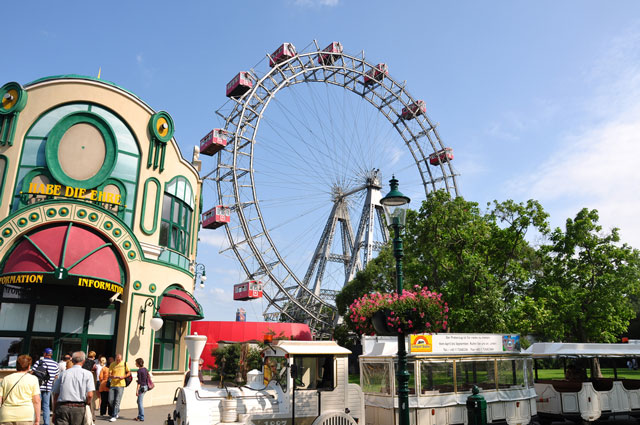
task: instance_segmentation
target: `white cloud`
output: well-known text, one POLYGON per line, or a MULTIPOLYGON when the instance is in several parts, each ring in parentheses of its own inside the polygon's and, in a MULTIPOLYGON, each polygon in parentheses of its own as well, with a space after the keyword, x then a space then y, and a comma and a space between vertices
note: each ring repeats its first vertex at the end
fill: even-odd
POLYGON ((202 229, 199 234, 199 242, 202 244, 212 246, 220 249, 220 248, 228 245, 228 241, 224 230, 218 229, 218 231, 213 231, 205 229, 202 229))
POLYGON ((334 7, 338 5, 340 0, 294 0, 294 4, 298 6, 309 7, 316 7, 321 6, 334 7))
MULTIPOLYGON (((623 240, 640 247, 640 221, 636 220, 640 209, 640 201, 636 194, 640 181, 640 174, 637 163, 640 156, 640 73, 640 33, 627 33, 611 42, 608 49, 590 71, 584 74, 585 86, 593 87, 593 92, 577 107, 576 114, 581 114, 583 119, 579 128, 564 130, 564 136, 558 137, 558 146, 535 171, 510 184, 519 192, 540 200, 545 207, 552 212, 552 218, 563 220, 574 215, 583 207, 598 209, 603 228, 620 227, 623 240)), ((560 221, 553 225, 562 225, 560 221)))

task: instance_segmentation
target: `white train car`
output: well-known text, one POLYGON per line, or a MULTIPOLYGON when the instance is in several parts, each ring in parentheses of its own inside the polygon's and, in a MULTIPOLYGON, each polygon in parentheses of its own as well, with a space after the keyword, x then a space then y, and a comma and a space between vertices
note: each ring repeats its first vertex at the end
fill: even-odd
POLYGON ((206 336, 190 335, 185 337, 191 356, 191 376, 186 387, 178 389, 172 423, 179 425, 212 425, 221 424, 284 425, 294 423, 300 425, 355 425, 365 423, 364 398, 359 386, 348 382, 347 356, 351 352, 332 341, 279 341, 263 351, 263 371, 250 371, 247 386, 209 389, 201 387, 197 374, 199 358, 206 341, 206 336))
POLYGON ((570 343, 535 343, 526 350, 535 360, 535 387, 537 394, 537 406, 540 423, 547 424, 555 420, 568 420, 587 423, 617 415, 640 417, 640 371, 633 368, 640 354, 640 344, 570 343))
MULTIPOLYGON (((532 361, 531 356, 521 353, 518 335, 472 334, 451 334, 444 333, 435 335, 412 335, 407 340, 409 383, 409 404, 411 424, 430 425, 468 424, 466 403, 474 385, 479 387, 487 403, 487 423, 515 425, 528 425, 536 416, 536 396, 533 384, 532 361)), ((364 353, 360 356, 361 386, 365 396, 366 425, 384 425, 398 423, 398 405, 396 373, 398 339, 394 337, 365 336, 362 340, 364 353)))

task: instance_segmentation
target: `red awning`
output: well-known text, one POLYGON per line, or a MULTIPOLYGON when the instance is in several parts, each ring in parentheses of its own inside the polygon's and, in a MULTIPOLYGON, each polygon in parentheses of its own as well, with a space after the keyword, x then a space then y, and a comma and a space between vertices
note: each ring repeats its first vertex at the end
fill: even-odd
POLYGON ((86 228, 68 223, 63 223, 41 229, 24 236, 7 258, 0 275, 40 274, 45 276, 47 283, 76 284, 68 281, 77 277, 96 279, 106 284, 101 285, 101 289, 106 289, 112 292, 121 292, 124 276, 117 252, 110 241, 106 240, 100 235, 86 228), (113 283, 121 288, 117 291, 113 291, 113 283))
POLYGON ((158 312, 161 317, 166 319, 180 321, 189 321, 200 320, 204 318, 204 314, 200 305, 195 299, 191 293, 179 287, 175 287, 170 289, 162 295, 158 312))

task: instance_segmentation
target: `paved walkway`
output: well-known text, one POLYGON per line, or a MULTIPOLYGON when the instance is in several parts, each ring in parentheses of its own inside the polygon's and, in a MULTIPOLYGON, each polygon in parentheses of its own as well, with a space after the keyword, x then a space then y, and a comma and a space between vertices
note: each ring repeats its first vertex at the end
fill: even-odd
MULTIPOLYGON (((145 407, 145 423, 156 425, 163 425, 166 419, 168 414, 172 414, 174 409, 174 404, 169 405, 149 407, 145 407)), ((138 413, 137 409, 124 409, 120 410, 120 414, 118 419, 114 424, 123 423, 139 423, 134 420, 138 413)), ((96 417, 96 425, 106 424, 109 420, 109 416, 105 417, 96 417)))

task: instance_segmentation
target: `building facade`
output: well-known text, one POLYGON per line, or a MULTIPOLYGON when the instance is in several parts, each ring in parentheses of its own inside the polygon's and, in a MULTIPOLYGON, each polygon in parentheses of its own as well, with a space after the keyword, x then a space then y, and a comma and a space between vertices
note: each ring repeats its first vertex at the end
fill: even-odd
MULTIPOLYGON (((202 309, 193 296, 196 247, 201 209, 201 186, 197 151, 190 162, 184 159, 173 136, 174 124, 168 112, 156 112, 135 95, 111 83, 88 77, 68 75, 40 79, 28 84, 6 83, 0 90, 0 317, 0 377, 14 371, 17 355, 27 353, 37 360, 45 347, 53 347, 55 360, 74 350, 93 351, 108 357, 120 353, 135 372, 135 359, 141 357, 154 373, 156 388, 145 397, 145 405, 171 404, 175 388, 182 385, 187 360, 183 337, 188 334, 191 320, 203 319, 202 309), (163 326, 155 332, 150 325, 153 317, 163 318, 163 326)), ((135 407, 135 385, 130 385, 123 396, 123 408, 135 407)))

